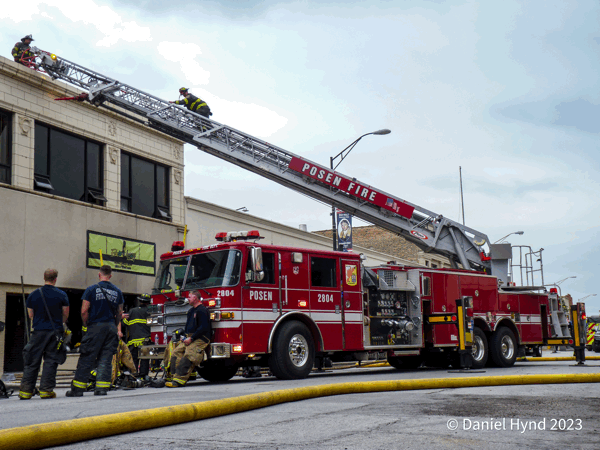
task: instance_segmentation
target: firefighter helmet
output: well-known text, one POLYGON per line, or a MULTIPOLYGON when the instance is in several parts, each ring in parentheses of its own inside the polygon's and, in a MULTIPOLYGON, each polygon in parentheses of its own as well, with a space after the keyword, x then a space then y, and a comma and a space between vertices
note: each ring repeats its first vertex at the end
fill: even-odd
POLYGON ((185 330, 183 328, 179 328, 172 332, 172 341, 175 342, 179 342, 185 334, 185 330))
POLYGON ((34 41, 34 40, 31 34, 28 35, 24 37, 20 39, 22 40, 20 41, 24 42, 24 41, 29 39, 30 41, 34 41))
POLYGON ((184 93, 188 92, 189 89, 185 87, 181 87, 179 90, 180 95, 181 94, 185 94, 184 93))
POLYGON ((151 302, 151 296, 148 294, 142 294, 137 297, 137 300, 142 303, 147 303, 151 302))

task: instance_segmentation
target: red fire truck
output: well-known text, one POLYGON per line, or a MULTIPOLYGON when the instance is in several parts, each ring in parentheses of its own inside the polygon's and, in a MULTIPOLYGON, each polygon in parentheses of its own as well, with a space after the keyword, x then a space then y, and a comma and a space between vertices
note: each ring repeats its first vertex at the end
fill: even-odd
POLYGON ((479 368, 489 362, 504 368, 513 365, 520 351, 545 345, 573 345, 572 338, 552 339, 550 301, 554 293, 538 293, 526 290, 499 289, 497 277, 467 270, 418 268, 391 264, 369 268, 364 266, 359 254, 259 244, 259 231, 216 234, 217 244, 185 250, 176 242, 173 251, 162 254, 152 298, 157 312, 153 317, 153 336, 157 344, 166 344, 171 333, 184 325, 189 306, 186 298, 191 290, 198 290, 210 312, 213 333, 208 358, 199 368, 199 375, 210 381, 225 381, 234 376, 240 366, 267 366, 275 376, 282 379, 305 378, 314 367, 321 368, 330 362, 357 361, 386 358, 397 369, 415 368, 424 363, 428 365, 479 368))
MULTIPOLYGON (((573 345, 579 361, 584 359, 585 334, 582 303, 569 312, 574 331, 570 333, 564 311, 560 311, 556 292, 546 292, 542 271, 533 268, 532 260, 541 261, 541 251, 528 250, 517 259, 522 278, 517 287, 511 244, 491 244, 486 234, 314 162, 248 134, 205 117, 55 55, 40 53, 39 65, 51 76, 87 91, 71 99, 94 104, 177 138, 217 157, 404 237, 424 251, 446 256, 454 269, 446 270, 389 265, 365 268, 359 255, 256 244, 260 233, 218 233, 219 244, 186 251, 180 244, 162 256, 152 300, 158 312, 152 319, 156 343, 165 344, 171 332, 185 323, 189 290, 198 289, 210 308, 214 331, 208 359, 199 370, 207 380, 228 380, 240 366, 268 366, 278 378, 303 378, 314 366, 321 367, 332 361, 360 360, 385 356, 392 365, 399 368, 428 364, 482 367, 488 360, 500 366, 512 366, 518 353, 545 345, 573 345), (533 276, 541 273, 541 284, 535 285, 533 276)), ((356 142, 368 134, 388 134, 387 129, 363 135, 336 156, 343 158, 356 142)))

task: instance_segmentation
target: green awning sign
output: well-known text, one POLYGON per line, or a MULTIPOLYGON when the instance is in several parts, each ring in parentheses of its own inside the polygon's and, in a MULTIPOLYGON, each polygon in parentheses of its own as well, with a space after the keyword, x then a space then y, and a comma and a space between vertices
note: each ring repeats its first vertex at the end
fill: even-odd
POLYGON ((155 243, 147 242, 105 234, 88 230, 87 238, 87 268, 99 268, 102 264, 109 265, 115 271, 125 272, 151 276, 155 276, 155 243))

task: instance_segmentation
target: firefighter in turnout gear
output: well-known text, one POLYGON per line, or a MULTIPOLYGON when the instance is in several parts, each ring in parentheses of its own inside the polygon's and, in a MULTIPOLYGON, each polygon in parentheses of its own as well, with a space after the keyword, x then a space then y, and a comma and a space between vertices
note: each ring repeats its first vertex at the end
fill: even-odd
POLYGON ((30 51, 30 43, 34 40, 31 34, 22 38, 20 42, 17 42, 14 46, 12 50, 12 54, 14 61, 29 67, 33 65, 37 67, 34 61, 35 57, 34 53, 30 51))
POLYGON ((191 111, 195 112, 207 118, 209 118, 212 114, 206 102, 199 98, 189 93, 189 88, 182 87, 179 91, 180 95, 184 96, 183 100, 171 101, 170 102, 178 105, 182 105, 191 111))
POLYGON ((173 351, 171 356, 170 369, 172 372, 172 381, 166 383, 166 386, 171 388, 184 386, 188 380, 195 367, 203 361, 204 357, 204 349, 209 345, 211 333, 209 313, 206 307, 202 305, 200 292, 195 290, 190 293, 188 301, 191 306, 187 313, 187 320, 185 328, 186 338, 179 342, 173 351))
POLYGON ((81 343, 80 357, 70 391, 66 393, 66 397, 81 397, 86 389, 91 370, 97 364, 97 374, 94 395, 106 395, 111 386, 111 373, 113 356, 117 351, 119 338, 117 332, 117 324, 121 319, 124 300, 120 289, 110 282, 112 271, 111 266, 103 265, 99 272, 99 282, 87 288, 82 297, 82 305, 81 314, 83 323, 87 328, 81 343))
MULTIPOLYGON (((163 359, 164 377, 166 381, 172 381, 171 363, 171 359, 174 349, 177 345, 185 336, 185 330, 182 328, 177 328, 172 334, 171 340, 169 342, 166 347, 163 359)), ((173 372, 175 369, 173 366, 173 372)))
POLYGON ((43 357, 44 363, 40 383, 40 397, 47 399, 56 397, 54 390, 56 383, 56 375, 58 366, 66 361, 66 348, 57 349, 56 329, 62 334, 69 312, 69 302, 66 293, 54 287, 56 283, 58 272, 54 269, 47 269, 44 273, 45 285, 28 296, 26 304, 29 318, 32 320, 33 332, 29 341, 23 350, 24 370, 20 387, 19 398, 23 400, 29 399, 34 395, 36 382, 43 357))
POLYGON ((127 318, 123 319, 123 323, 127 326, 127 331, 128 335, 127 342, 135 367, 140 369, 134 371, 142 377, 147 377, 149 373, 150 360, 146 359, 139 360, 139 350, 142 345, 151 343, 151 333, 150 326, 147 322, 147 318, 149 317, 148 308, 151 298, 149 294, 138 295, 139 306, 130 310, 127 318))

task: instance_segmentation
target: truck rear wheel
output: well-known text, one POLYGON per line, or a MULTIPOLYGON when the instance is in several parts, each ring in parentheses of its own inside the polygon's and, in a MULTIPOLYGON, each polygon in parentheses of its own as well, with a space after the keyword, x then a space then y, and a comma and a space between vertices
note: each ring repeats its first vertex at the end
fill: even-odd
POLYGON ((517 355, 517 345, 514 333, 508 327, 501 327, 492 334, 490 352, 494 363, 499 367, 511 367, 515 362, 517 355))
POLYGON ((393 367, 399 370, 413 370, 418 368, 422 365, 424 358, 420 355, 410 355, 412 356, 396 357, 388 357, 388 363, 393 367))
POLYGON ((229 380, 236 375, 238 369, 237 365, 226 365, 224 361, 219 362, 205 362, 202 367, 198 367, 198 374, 204 379, 210 382, 224 382, 229 380))
POLYGON ((273 374, 280 379, 302 379, 307 377, 313 368, 315 357, 315 348, 311 333, 305 325, 297 321, 290 321, 282 325, 278 330, 275 336, 273 347, 273 351, 269 358, 269 366, 273 374))
POLYGON ((487 338, 484 332, 479 328, 475 326, 473 336, 472 352, 473 364, 473 369, 479 369, 484 368, 486 364, 488 359, 489 353, 488 343, 487 338))

